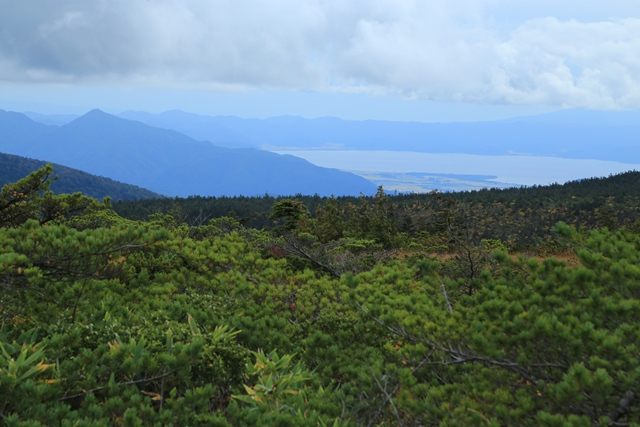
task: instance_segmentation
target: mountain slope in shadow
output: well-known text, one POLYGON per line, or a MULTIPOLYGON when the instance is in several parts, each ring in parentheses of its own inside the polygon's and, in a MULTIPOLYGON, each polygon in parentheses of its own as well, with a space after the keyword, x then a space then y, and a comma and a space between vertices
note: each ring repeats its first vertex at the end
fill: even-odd
MULTIPOLYGON (((74 169, 55 164, 53 164, 53 169, 51 189, 56 194, 81 192, 97 199, 108 197, 115 201, 126 201, 161 198, 161 195, 139 187, 122 183, 106 178, 93 175, 74 169)), ((0 187, 17 181, 44 166, 47 162, 8 154, 0 153, 0 187)))

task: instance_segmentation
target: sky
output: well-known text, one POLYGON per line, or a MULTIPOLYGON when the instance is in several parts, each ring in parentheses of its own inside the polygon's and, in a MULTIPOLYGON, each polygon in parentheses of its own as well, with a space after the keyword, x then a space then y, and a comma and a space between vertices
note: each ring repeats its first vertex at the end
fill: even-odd
POLYGON ((97 107, 112 111, 137 110, 158 111, 178 109, 200 113, 262 117, 286 114, 308 116, 336 116, 345 118, 435 121, 484 120, 573 108, 609 110, 640 109, 640 2, 633 0, 168 0, 0 0, 0 108, 57 113, 77 113, 97 107))

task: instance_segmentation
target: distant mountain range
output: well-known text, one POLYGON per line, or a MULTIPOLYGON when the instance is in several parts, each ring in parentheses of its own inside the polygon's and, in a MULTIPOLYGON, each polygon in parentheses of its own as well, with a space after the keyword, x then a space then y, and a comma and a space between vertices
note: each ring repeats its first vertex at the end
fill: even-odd
POLYGON ((372 194, 376 187, 365 179, 350 173, 315 166, 297 157, 276 154, 255 149, 233 149, 214 146, 208 142, 202 142, 172 130, 157 128, 138 122, 117 117, 98 110, 94 110, 61 126, 39 123, 20 113, 0 111, 0 151, 21 156, 57 163, 93 174, 140 186, 161 194, 171 196, 201 195, 206 196, 257 195, 267 194, 276 195, 311 194, 328 195, 345 195, 372 194))
POLYGON ((170 111, 159 114, 136 112, 125 112, 122 116, 155 126, 178 131, 197 139, 211 141, 218 145, 231 147, 294 148, 308 149, 313 148, 336 149, 413 151, 435 153, 459 153, 489 155, 501 155, 516 154, 619 161, 629 163, 640 163, 640 112, 604 112, 573 110, 566 110, 543 115, 488 122, 450 123, 430 123, 375 121, 351 121, 334 118, 308 119, 288 116, 263 119, 244 119, 236 117, 196 115, 179 111, 170 111))
MULTIPOLYGON (((162 198, 159 194, 131 185, 125 184, 106 178, 96 176, 74 169, 54 164, 51 189, 55 194, 80 192, 100 200, 107 196, 116 201, 127 201, 157 198, 162 198)), ((45 165, 46 162, 8 154, 0 153, 0 188, 6 184, 15 182, 45 165)))

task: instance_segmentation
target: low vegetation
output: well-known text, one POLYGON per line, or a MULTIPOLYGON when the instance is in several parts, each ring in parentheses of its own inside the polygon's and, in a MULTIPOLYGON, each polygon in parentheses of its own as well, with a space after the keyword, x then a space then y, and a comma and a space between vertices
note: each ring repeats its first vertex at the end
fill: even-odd
POLYGON ((3 425, 280 425, 284 426, 419 425, 625 426, 640 425, 640 235, 637 231, 638 174, 552 187, 446 195, 387 197, 381 189, 375 197, 356 199, 199 199, 154 201, 116 205, 119 216, 109 204, 80 195, 54 195, 48 191, 48 167, 2 189, 0 202, 0 420, 3 425), (208 208, 225 204, 223 211, 208 208))

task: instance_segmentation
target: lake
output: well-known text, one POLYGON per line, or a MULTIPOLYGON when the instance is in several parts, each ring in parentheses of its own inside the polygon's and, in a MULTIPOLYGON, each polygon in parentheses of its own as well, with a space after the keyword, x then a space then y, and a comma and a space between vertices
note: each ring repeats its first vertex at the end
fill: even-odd
POLYGON ((584 159, 575 159, 513 155, 491 156, 464 154, 437 154, 418 152, 383 151, 329 150, 287 150, 275 152, 301 157, 318 166, 333 168, 356 173, 388 188, 401 191, 460 190, 479 188, 561 183, 582 178, 606 176, 631 170, 640 170, 640 164, 584 159))

